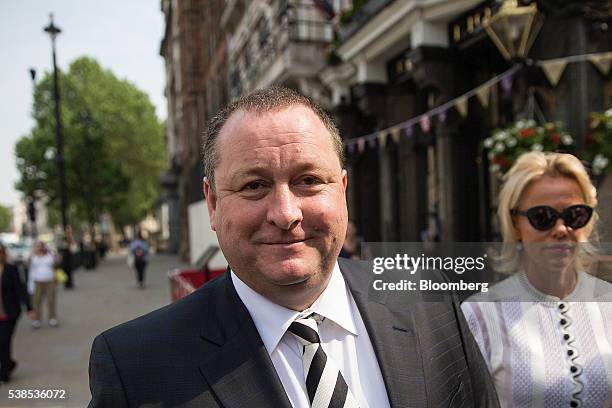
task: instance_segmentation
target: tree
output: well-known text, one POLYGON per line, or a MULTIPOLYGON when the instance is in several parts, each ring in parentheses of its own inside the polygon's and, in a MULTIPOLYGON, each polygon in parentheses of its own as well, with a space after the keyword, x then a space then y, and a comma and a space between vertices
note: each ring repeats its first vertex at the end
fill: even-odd
POLYGON ((10 230, 11 226, 12 215, 10 209, 1 205, 0 206, 0 232, 6 232, 10 230))
MULTIPOLYGON (((85 222, 91 225, 97 222, 102 212, 109 212, 119 227, 136 223, 148 213, 156 202, 158 191, 158 178, 165 165, 163 128, 147 95, 127 81, 116 78, 111 71, 103 69, 94 59, 83 57, 74 61, 67 72, 60 75, 61 108, 66 176, 66 187, 69 205, 69 213, 72 222, 85 222)), ((33 113, 35 125, 30 134, 18 141, 15 148, 18 170, 22 176, 15 187, 29 197, 48 196, 51 219, 56 219, 59 209, 59 185, 55 153, 55 131, 53 81, 52 74, 46 74, 35 88, 33 113)))

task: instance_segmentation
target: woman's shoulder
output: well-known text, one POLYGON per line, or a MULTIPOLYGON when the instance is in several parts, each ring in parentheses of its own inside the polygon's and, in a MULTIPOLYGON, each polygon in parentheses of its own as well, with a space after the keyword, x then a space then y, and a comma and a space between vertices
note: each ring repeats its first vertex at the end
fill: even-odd
POLYGON ((599 301, 612 302, 612 283, 593 275, 588 273, 584 273, 583 276, 590 295, 592 292, 593 299, 582 299, 588 301, 599 301))
POLYGON ((497 283, 490 287, 487 292, 479 292, 469 297, 464 303, 496 302, 507 302, 520 300, 522 293, 522 288, 518 274, 518 272, 497 283))

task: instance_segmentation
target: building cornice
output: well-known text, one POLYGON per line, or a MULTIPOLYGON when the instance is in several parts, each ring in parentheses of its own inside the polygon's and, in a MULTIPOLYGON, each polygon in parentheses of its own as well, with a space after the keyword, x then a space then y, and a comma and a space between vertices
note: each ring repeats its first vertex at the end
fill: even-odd
POLYGON ((349 61, 360 55, 366 55, 370 58, 383 51, 384 45, 389 42, 389 35, 398 38, 409 33, 412 25, 419 20, 432 21, 445 21, 478 4, 482 0, 398 0, 383 9, 365 24, 338 48, 337 53, 344 61, 349 61))

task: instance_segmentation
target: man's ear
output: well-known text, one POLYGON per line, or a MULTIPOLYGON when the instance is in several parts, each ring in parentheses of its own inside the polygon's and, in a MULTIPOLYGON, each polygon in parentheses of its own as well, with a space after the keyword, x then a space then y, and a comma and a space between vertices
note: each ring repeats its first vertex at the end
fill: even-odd
POLYGON ((348 181, 348 174, 346 169, 343 169, 342 172, 342 180, 343 190, 345 193, 346 195, 346 189, 348 181))
POLYGON ((203 186, 204 196, 206 200, 209 215, 210 223, 212 230, 216 232, 216 219, 215 221, 216 213, 217 197, 215 192, 206 176, 203 180, 203 186))

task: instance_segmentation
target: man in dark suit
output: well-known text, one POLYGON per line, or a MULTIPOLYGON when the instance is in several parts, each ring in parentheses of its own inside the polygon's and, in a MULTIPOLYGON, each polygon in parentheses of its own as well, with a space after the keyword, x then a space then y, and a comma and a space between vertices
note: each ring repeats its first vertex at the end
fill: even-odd
POLYGON ((26 307, 29 313, 30 317, 33 317, 30 299, 25 286, 21 279, 18 269, 13 265, 7 262, 7 254, 4 246, 0 243, 0 382, 8 382, 10 379, 10 375, 16 367, 17 363, 12 358, 11 351, 12 339, 17 322, 22 310, 22 304, 26 307))
POLYGON ((204 188, 211 223, 229 265, 227 274, 176 303, 100 334, 93 343, 90 364, 91 407, 164 406, 214 407, 421 407, 499 406, 487 370, 454 299, 432 303, 411 303, 402 294, 372 290, 373 273, 365 264, 337 259, 346 233, 348 218, 345 196, 347 174, 343 167, 343 145, 332 120, 307 98, 285 88, 268 88, 245 96, 220 111, 209 123, 204 150, 205 183, 204 188))

